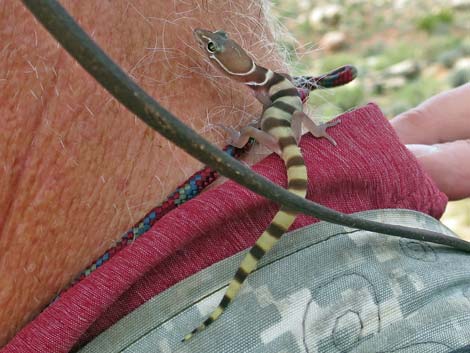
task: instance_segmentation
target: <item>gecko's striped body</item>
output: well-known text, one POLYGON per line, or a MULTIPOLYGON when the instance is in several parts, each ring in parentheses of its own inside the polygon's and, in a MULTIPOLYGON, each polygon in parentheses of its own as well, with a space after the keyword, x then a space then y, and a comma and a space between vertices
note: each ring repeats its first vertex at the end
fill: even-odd
MULTIPOLYGON (((231 143, 235 145, 243 145, 249 137, 254 137, 278 153, 285 162, 287 172, 288 190, 301 197, 305 197, 307 189, 307 172, 303 157, 297 143, 301 131, 292 130, 293 116, 300 120, 304 115, 302 111, 302 101, 296 88, 290 80, 285 76, 257 65, 236 43, 229 39, 225 33, 221 31, 212 32, 203 30, 195 30, 195 35, 202 48, 208 51, 210 59, 214 60, 219 68, 230 77, 245 84, 255 90, 257 96, 264 105, 264 110, 260 120, 261 131, 250 126, 237 135, 238 140, 231 143)), ((242 261, 239 268, 230 283, 219 305, 201 325, 185 336, 184 340, 190 339, 195 333, 203 330, 220 316, 234 299, 248 275, 255 270, 260 259, 274 246, 295 220, 296 214, 285 209, 281 208, 275 216, 269 226, 261 235, 242 261)), ((300 121, 295 126, 300 129, 300 121)), ((322 136, 329 137, 325 132, 322 136)))

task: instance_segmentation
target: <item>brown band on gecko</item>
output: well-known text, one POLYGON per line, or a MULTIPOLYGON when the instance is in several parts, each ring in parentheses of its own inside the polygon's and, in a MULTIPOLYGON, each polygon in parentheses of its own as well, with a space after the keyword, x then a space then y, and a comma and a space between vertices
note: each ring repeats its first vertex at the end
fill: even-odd
POLYGON ((283 150, 287 147, 293 145, 297 145, 297 143, 296 139, 292 136, 287 136, 289 137, 284 137, 279 139, 279 145, 281 149, 282 150, 283 150))
POLYGON ((288 169, 291 167, 301 166, 305 166, 304 160, 302 156, 296 155, 295 156, 289 157, 286 162, 286 168, 288 169))
POLYGON ((262 120, 262 127, 263 131, 269 132, 271 130, 278 127, 285 127, 290 128, 291 124, 289 120, 281 119, 273 117, 266 117, 268 118, 262 120))
POLYGON ((307 180, 305 179, 292 179, 288 181, 288 189, 295 190, 306 190, 307 188, 307 180))

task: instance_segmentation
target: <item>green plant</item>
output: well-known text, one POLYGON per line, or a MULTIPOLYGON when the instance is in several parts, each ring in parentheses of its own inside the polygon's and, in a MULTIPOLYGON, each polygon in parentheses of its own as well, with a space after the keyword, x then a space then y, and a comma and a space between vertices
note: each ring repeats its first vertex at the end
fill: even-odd
POLYGON ((390 102, 399 102, 410 107, 416 106, 428 98, 436 94, 444 89, 439 81, 435 79, 431 78, 422 78, 410 81, 406 86, 399 90, 393 93, 390 98, 390 102))
POLYGON ((441 9, 435 13, 430 14, 422 17, 417 21, 417 27, 420 29, 425 31, 429 33, 433 32, 444 25, 447 25, 452 23, 454 19, 453 13, 451 9, 441 9))
POLYGON ((404 60, 412 58, 417 58, 421 56, 422 50, 417 46, 413 43, 407 42, 399 42, 391 46, 386 47, 384 51, 378 56, 378 60, 375 66, 376 70, 381 70, 393 65, 404 60))
POLYGON ((445 67, 451 69, 454 64, 456 60, 462 56, 462 51, 459 47, 455 49, 446 51, 442 53, 437 57, 437 61, 445 67))
POLYGON ((429 59, 436 58, 439 62, 439 56, 444 53, 452 51, 457 50, 464 54, 466 50, 466 46, 465 42, 461 36, 451 35, 435 35, 430 36, 423 47, 422 54, 425 59, 429 59))
POLYGON ((470 69, 466 68, 464 68, 456 71, 451 74, 449 79, 450 81, 450 85, 453 87, 457 87, 470 82, 470 69))

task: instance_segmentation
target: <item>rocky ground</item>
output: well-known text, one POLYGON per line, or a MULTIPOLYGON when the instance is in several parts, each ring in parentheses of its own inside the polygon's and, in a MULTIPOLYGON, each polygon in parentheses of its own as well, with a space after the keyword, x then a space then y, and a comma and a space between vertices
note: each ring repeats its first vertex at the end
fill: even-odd
MULTIPOLYGON (((340 89, 318 92, 310 102, 314 117, 326 120, 343 112, 371 101, 378 103, 386 115, 390 118, 416 105, 438 92, 470 82, 470 0, 327 0, 274 0, 273 12, 291 36, 283 35, 279 39, 294 68, 293 72, 318 74, 345 64, 352 64, 359 68, 359 77, 354 83, 340 89)), ((442 221, 460 235, 470 240, 470 199, 450 204, 442 221)))

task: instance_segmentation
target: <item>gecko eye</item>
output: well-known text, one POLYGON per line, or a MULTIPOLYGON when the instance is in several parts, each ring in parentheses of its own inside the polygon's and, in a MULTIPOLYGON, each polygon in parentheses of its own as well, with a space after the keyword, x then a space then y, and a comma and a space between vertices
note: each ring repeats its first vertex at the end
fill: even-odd
POLYGON ((214 43, 211 41, 209 41, 207 45, 207 49, 210 53, 214 53, 216 51, 216 47, 214 43))

